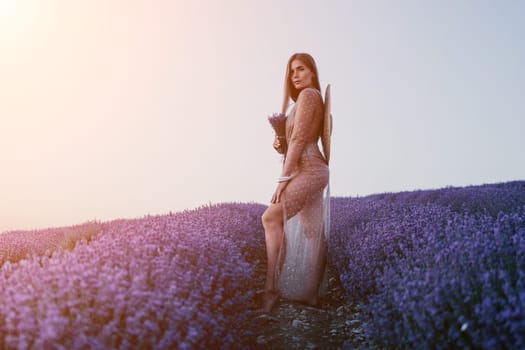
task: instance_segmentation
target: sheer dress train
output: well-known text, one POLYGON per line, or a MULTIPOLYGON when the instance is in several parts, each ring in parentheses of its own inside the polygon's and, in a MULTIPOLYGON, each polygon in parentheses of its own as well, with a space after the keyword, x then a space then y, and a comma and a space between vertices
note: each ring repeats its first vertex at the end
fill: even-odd
POLYGON ((295 174, 289 182, 281 196, 283 207, 284 233, 280 251, 276 274, 277 285, 282 297, 293 300, 305 301, 323 297, 327 291, 327 270, 326 265, 330 223, 329 192, 329 169, 326 161, 318 146, 318 141, 322 132, 324 112, 322 98, 319 90, 308 88, 301 91, 295 104, 286 120, 286 140, 288 145, 283 164, 283 175, 295 174))

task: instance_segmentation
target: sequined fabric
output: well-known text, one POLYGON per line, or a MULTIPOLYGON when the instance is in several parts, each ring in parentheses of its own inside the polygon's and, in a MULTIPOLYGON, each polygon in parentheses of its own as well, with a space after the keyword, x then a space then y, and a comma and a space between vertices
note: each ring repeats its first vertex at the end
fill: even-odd
POLYGON ((282 175, 295 175, 289 182, 281 196, 284 210, 284 229, 283 242, 279 256, 279 268, 277 272, 277 279, 280 292, 283 297, 295 300, 310 300, 314 295, 323 296, 326 292, 326 264, 327 244, 329 236, 329 170, 325 160, 318 147, 318 143, 323 123, 323 104, 320 92, 312 88, 307 88, 300 93, 296 103, 287 119, 286 130, 288 149, 285 155, 282 175))

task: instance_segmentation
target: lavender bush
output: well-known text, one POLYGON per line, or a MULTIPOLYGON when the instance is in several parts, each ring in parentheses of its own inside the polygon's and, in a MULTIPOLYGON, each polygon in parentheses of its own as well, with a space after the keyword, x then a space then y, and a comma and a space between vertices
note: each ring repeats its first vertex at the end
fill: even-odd
POLYGON ((251 204, 223 204, 180 213, 133 220, 117 220, 102 224, 102 232, 89 242, 82 239, 72 251, 57 249, 50 257, 34 255, 15 264, 8 262, 0 268, 0 349, 40 349, 45 348, 68 349, 158 349, 233 348, 234 344, 233 326, 242 320, 247 301, 254 293, 252 284, 255 262, 262 244, 260 217, 265 206, 251 204))
MULTIPOLYGON (((5 233, 0 236, 0 349, 165 349, 236 348, 236 327, 253 314, 246 307, 257 289, 255 267, 266 260, 261 215, 266 206, 255 204, 226 203, 173 214, 95 223, 89 236, 80 233, 89 231, 82 224, 72 228, 5 233)), ((362 198, 332 198, 331 213, 330 263, 337 268, 348 298, 362 305, 366 334, 381 347, 397 349, 519 349, 525 346, 525 181, 498 184, 372 195, 362 198)))
POLYGON ((459 348, 470 349, 519 349, 525 346, 525 181, 463 188, 376 195, 356 199, 334 198, 332 206, 331 258, 341 272, 341 279, 349 298, 363 304, 367 320, 366 332, 379 345, 387 348, 440 349, 459 348))
POLYGON ((96 221, 89 221, 83 224, 57 228, 52 228, 40 230, 20 231, 10 231, 0 234, 0 266, 8 261, 13 263, 31 256, 49 254, 58 249, 71 249, 75 246, 76 242, 82 239, 90 240, 95 235, 100 232, 100 223, 96 221))

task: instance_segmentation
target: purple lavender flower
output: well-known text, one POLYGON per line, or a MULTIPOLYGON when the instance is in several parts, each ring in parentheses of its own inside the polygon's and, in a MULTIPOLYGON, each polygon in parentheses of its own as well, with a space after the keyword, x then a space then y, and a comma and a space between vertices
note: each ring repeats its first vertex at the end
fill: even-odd
POLYGON ((286 116, 282 113, 275 113, 270 116, 268 116, 268 119, 275 132, 278 137, 284 137, 286 132, 286 116))
POLYGON ((350 300, 359 300, 363 308, 364 334, 380 348, 402 348, 424 349, 447 348, 522 348, 525 343, 525 292, 525 195, 525 180, 498 184, 395 193, 376 194, 361 198, 332 198, 331 207, 330 258, 340 272, 341 281, 350 300))
POLYGON ((287 148, 286 138, 285 133, 286 135, 286 116, 282 113, 275 113, 268 117, 268 119, 273 128, 278 139, 279 139, 280 145, 276 150, 280 153, 285 153, 287 148))
MULTIPOLYGON (((257 266, 266 260, 261 215, 268 206, 260 204, 225 203, 176 213, 41 230, 0 233, 0 349, 53 348, 95 348, 99 349, 170 348, 186 349, 205 348, 238 349, 252 347, 238 342, 245 329, 233 327, 253 318, 249 306, 254 301, 254 284, 259 278, 257 266)), ((348 299, 361 306, 364 335, 379 348, 435 349, 439 348, 522 349, 525 339, 525 180, 501 184, 377 194, 361 197, 331 197, 330 263, 337 269, 348 299)), ((351 347, 353 339, 344 343, 351 347)))

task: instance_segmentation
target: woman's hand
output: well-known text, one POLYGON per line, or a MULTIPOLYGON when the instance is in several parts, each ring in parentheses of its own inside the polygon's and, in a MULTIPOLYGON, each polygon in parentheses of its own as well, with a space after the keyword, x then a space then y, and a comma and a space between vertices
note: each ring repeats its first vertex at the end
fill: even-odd
POLYGON ((276 151, 281 154, 283 154, 285 151, 286 141, 284 137, 281 137, 276 135, 274 141, 273 146, 276 151))
POLYGON ((275 139, 273 144, 274 150, 275 148, 278 152, 281 145, 279 137, 276 134, 275 139))
POLYGON ((280 197, 286 186, 288 182, 286 181, 282 182, 279 182, 275 191, 272 197, 271 203, 276 204, 276 203, 280 203, 280 197))

